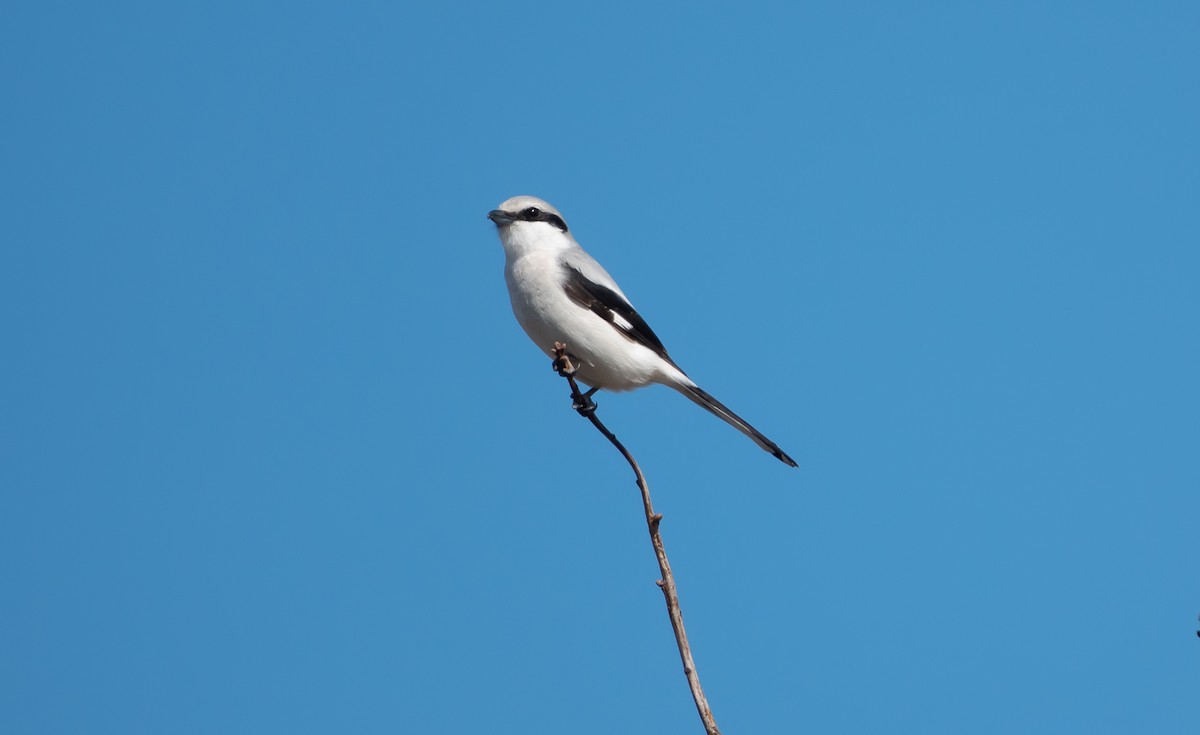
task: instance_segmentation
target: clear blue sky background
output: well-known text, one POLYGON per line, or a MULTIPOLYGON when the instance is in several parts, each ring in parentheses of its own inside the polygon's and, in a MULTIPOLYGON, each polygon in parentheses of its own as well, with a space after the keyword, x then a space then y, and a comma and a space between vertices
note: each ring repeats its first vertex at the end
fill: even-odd
POLYGON ((1200 205, 1200 7, 1195 3, 668 4, 240 3, 6 3, 0 13, 0 237, 0 502, 0 730, 4 733, 651 733, 699 731, 660 596, 635 486, 623 461, 569 406, 565 387, 514 323, 502 280, 503 253, 485 213, 511 194, 532 193, 554 201, 696 380, 799 459, 794 471, 665 388, 600 398, 601 414, 640 458, 652 481, 702 677, 726 733, 1179 733, 1200 731, 1200 462, 1200 205))

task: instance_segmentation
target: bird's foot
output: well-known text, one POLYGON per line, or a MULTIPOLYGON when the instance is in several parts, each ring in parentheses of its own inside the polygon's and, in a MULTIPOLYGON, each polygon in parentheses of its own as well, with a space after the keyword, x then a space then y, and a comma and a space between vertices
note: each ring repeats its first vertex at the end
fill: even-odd
POLYGON ((597 408, 597 404, 592 400, 592 396, 600 389, 594 387, 584 393, 573 395, 573 403, 572 408, 577 411, 580 415, 586 417, 594 413, 597 408))

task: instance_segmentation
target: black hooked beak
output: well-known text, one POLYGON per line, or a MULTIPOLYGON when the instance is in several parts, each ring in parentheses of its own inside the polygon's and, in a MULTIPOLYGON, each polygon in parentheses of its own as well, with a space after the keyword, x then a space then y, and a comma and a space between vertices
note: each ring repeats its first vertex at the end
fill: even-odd
POLYGON ((488 218, 494 222, 498 226, 502 226, 510 224, 515 221, 515 217, 509 213, 505 212, 502 210, 493 210, 488 213, 488 218))

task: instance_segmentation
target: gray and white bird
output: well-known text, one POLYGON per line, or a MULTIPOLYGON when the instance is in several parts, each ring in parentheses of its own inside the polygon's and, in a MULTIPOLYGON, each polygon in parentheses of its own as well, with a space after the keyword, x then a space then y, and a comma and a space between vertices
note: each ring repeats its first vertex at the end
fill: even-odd
POLYGON ((496 225, 506 256, 505 275, 513 311, 521 327, 539 348, 548 352, 556 342, 564 342, 577 369, 575 377, 592 388, 585 394, 590 397, 596 390, 628 391, 656 383, 670 387, 738 429, 765 450, 793 468, 797 463, 763 434, 695 384, 670 357, 662 343, 604 268, 583 250, 571 234, 560 212, 548 203, 533 196, 515 196, 487 214, 496 225))

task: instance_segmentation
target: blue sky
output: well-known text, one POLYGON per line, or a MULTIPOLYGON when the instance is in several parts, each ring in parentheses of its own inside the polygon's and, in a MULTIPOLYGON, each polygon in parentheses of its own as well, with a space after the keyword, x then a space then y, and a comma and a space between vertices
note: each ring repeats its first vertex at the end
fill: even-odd
POLYGON ((565 388, 513 321, 502 279, 503 254, 485 212, 515 193, 539 194, 560 206, 580 241, 605 264, 689 374, 799 460, 794 471, 666 388, 599 398, 601 415, 640 459, 652 484, 701 676, 725 732, 1116 733, 1197 731, 1199 574, 1200 256, 1196 3, 668 4, 610 4, 11 4, 0 10, 0 197, 0 320, 5 346, 0 364, 0 730, 5 733, 698 732, 659 592, 635 487, 621 458, 570 410, 565 388))

